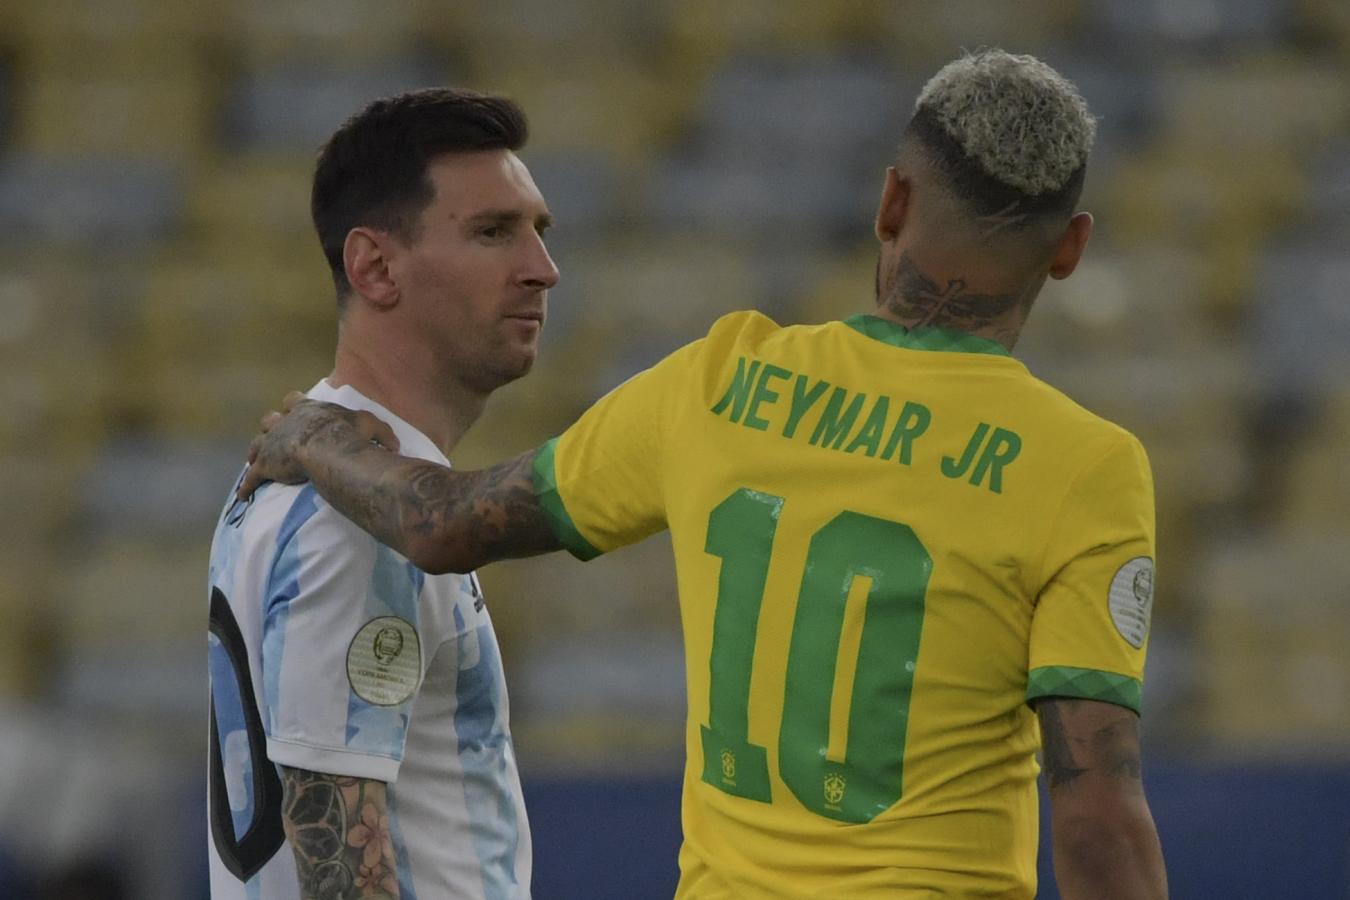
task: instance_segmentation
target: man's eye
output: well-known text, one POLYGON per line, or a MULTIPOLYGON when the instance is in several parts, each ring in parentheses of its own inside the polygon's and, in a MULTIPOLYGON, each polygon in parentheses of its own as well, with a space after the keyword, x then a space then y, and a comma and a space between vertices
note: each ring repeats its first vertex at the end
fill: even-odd
POLYGON ((491 226, 480 229, 479 234, 484 237, 491 239, 497 239, 506 236, 506 229, 500 226, 491 226))

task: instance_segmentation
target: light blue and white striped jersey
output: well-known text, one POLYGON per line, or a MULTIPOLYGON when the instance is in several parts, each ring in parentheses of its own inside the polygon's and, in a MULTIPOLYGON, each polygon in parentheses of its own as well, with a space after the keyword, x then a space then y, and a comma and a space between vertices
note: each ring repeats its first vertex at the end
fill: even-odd
MULTIPOLYGON (((309 486, 267 484, 247 504, 228 501, 214 536, 210 565, 209 663, 211 688, 210 875, 212 900, 294 900, 300 896, 296 865, 281 828, 282 793, 277 765, 388 782, 389 828, 402 900, 529 898, 531 842, 509 728, 506 687, 497 642, 476 576, 427 575, 336 512, 309 486)), ((432 440, 349 386, 336 389, 323 380, 308 396, 375 413, 395 430, 403 454, 447 464, 432 440)))

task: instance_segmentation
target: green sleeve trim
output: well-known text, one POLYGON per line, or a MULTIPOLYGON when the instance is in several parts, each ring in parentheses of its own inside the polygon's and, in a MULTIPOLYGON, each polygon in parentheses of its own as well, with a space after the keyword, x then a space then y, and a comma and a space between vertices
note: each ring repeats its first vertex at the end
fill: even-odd
POLYGON ((1057 666, 1035 668, 1029 672, 1026 698, 1028 702, 1044 697, 1065 697, 1094 700, 1112 703, 1140 713, 1142 684, 1137 678, 1091 669, 1057 666))
POLYGON ((532 469, 534 491, 554 534, 566 550, 582 561, 587 561, 601 554, 577 529, 563 502, 558 489, 555 470, 555 455, 558 438, 555 437, 542 445, 536 454, 532 469))

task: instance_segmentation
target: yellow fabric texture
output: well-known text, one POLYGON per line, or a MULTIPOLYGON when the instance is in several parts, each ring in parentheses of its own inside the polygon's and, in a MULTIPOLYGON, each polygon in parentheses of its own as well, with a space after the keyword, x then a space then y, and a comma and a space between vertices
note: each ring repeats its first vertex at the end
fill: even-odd
MULTIPOLYGON (((595 550, 607 552, 669 527, 676 557, 686 658, 689 711, 679 898, 1034 897, 1037 840, 1037 723, 1027 700, 1031 681, 1049 685, 1051 693, 1134 705, 1144 665, 1154 546, 1152 481, 1144 451, 1129 433, 1083 409, 1012 359, 945 332, 911 332, 870 317, 815 326, 782 327, 755 311, 720 318, 707 335, 610 392, 554 442, 550 490, 577 534, 595 550), (721 763, 705 760, 722 738, 708 735, 711 699, 736 693, 714 683, 712 660, 719 602, 719 579, 734 564, 727 543, 768 553, 752 644, 730 650, 750 656, 748 697, 742 717, 746 743, 763 748, 767 796, 739 796, 755 763, 728 742, 721 763), (895 801, 852 822, 832 804, 871 776, 844 763, 865 753, 895 765, 868 790, 895 801), (817 534, 843 534, 860 520, 875 534, 903 537, 891 550, 836 548, 812 550, 817 534), (716 538, 709 523, 731 497, 773 528, 771 545, 739 531, 736 519, 716 538), (793 713, 818 728, 786 727, 785 705, 824 678, 827 709, 793 713), (793 632, 830 603, 846 608, 838 635, 793 632), (915 635, 917 652, 867 641, 869 630, 915 635), (791 761, 823 767, 823 783, 783 777, 791 761), (901 568, 921 586, 868 594, 901 568), (882 697, 863 696, 867 679, 895 688, 882 697), (893 733, 877 734, 876 718, 900 723, 893 733), (888 619, 887 604, 906 604, 902 619, 888 619)), ((734 565, 754 568, 756 555, 741 552, 734 565)), ((755 599, 741 587, 735 603, 755 599)))

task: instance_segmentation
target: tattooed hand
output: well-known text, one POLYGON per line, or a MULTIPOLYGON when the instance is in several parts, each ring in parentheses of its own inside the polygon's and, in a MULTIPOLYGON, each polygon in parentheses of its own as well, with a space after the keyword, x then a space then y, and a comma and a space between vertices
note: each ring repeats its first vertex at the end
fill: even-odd
POLYGON ((238 499, 245 500, 266 480, 294 484, 307 480, 309 476, 304 466, 304 451, 318 442, 341 452, 366 448, 373 443, 395 451, 399 444, 390 427, 368 412, 350 410, 334 404, 310 400, 298 392, 291 392, 284 399, 282 412, 271 411, 261 419, 261 430, 250 445, 248 457, 249 467, 236 492, 238 499))

